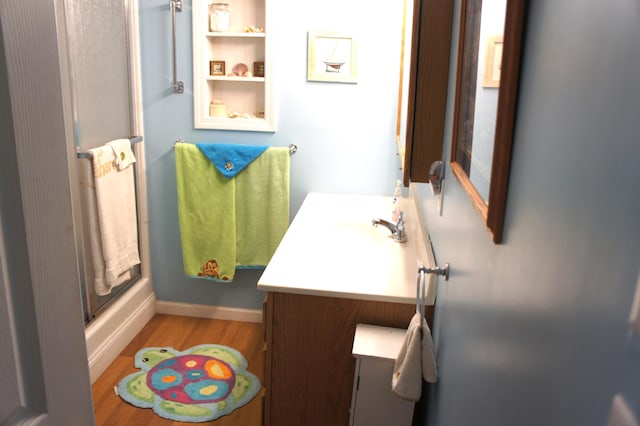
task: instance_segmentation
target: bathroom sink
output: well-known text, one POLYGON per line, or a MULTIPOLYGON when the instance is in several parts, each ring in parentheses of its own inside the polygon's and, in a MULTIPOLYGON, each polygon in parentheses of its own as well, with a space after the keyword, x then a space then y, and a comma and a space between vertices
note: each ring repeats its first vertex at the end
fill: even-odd
POLYGON ((408 240, 405 244, 394 241, 390 231, 384 226, 373 226, 371 222, 374 218, 390 220, 391 197, 355 195, 310 193, 307 197, 273 257, 258 282, 258 288, 264 290, 405 303, 415 303, 417 270, 418 266, 432 264, 432 256, 428 256, 412 202, 406 199, 405 223, 408 240))

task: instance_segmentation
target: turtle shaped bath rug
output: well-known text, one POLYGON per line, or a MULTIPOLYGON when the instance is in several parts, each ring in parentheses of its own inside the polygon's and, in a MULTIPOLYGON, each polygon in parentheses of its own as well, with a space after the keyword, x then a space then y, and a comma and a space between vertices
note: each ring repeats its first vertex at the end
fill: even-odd
POLYGON ((117 387, 117 392, 120 397, 132 405, 142 408, 151 408, 158 416, 175 421, 188 422, 206 422, 228 414, 249 402, 262 388, 257 376, 247 370, 248 362, 240 352, 230 347, 213 344, 203 344, 181 351, 168 347, 150 347, 142 349, 135 354, 135 367, 142 370, 122 378, 117 387))

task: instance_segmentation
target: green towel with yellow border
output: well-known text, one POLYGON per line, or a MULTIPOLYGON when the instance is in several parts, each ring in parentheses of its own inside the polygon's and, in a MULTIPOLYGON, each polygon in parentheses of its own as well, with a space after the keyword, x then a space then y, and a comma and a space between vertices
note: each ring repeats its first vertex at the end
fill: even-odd
POLYGON ((233 280, 236 268, 262 268, 267 265, 289 225, 289 179, 290 157, 289 148, 270 147, 233 178, 226 178, 194 144, 178 143, 175 147, 179 221, 185 274, 190 277, 198 277, 212 280, 229 282, 233 280))

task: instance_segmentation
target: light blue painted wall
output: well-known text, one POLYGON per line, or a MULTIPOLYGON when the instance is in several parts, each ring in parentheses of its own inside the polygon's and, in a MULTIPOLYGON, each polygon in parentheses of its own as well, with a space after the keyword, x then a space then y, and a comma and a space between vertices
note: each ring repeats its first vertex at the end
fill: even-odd
POLYGON ((183 11, 177 15, 178 78, 185 83, 185 94, 171 93, 171 31, 169 5, 167 0, 145 0, 140 3, 141 47, 149 216, 153 284, 158 299, 182 302, 249 308, 260 308, 263 296, 255 287, 261 271, 239 271, 233 284, 220 284, 185 278, 183 274, 176 202, 174 143, 179 137, 188 141, 223 142, 285 146, 295 142, 300 148, 291 161, 292 218, 307 193, 311 191, 391 195, 399 172, 394 139, 401 36, 401 5, 387 1, 383 7, 363 0, 304 2, 292 0, 272 0, 275 80, 275 96, 278 118, 277 133, 259 133, 193 130, 191 1, 184 1, 183 11), (348 31, 358 42, 358 85, 306 82, 307 30, 348 31))
MULTIPOLYGON (((434 329, 441 382, 430 388, 429 402, 421 404, 423 425, 605 425, 613 394, 620 391, 640 417, 640 338, 627 335, 627 322, 640 264, 640 20, 640 3, 635 0, 536 0, 529 7, 506 216, 504 244, 494 246, 466 196, 448 168, 442 218, 436 214, 436 202, 426 186, 419 185, 420 205, 424 207, 437 261, 451 263, 451 280, 439 283, 434 329)), ((444 157, 449 157, 454 93, 449 91, 444 157)), ((449 78, 450 88, 455 81, 453 72, 449 78)), ((461 1, 456 0, 456 17, 461 1)), ((450 69, 455 70, 455 55, 450 69)))

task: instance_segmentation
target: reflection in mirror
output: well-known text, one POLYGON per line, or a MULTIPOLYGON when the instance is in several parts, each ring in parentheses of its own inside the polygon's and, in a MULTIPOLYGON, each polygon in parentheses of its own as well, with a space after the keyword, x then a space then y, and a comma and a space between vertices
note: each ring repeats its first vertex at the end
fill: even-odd
POLYGON ((399 85, 398 111, 396 135, 402 163, 404 185, 408 186, 410 182, 429 182, 429 166, 435 161, 442 160, 442 148, 447 110, 447 100, 454 2, 450 0, 404 0, 405 8, 405 17, 403 29, 403 48, 401 58, 401 71, 399 85))
POLYGON ((514 119, 525 0, 462 0, 458 58, 458 68, 451 165, 452 170, 470 197, 475 208, 483 218, 496 244, 501 241, 514 119))
POLYGON ((460 111, 462 120, 456 155, 456 160, 461 166, 485 203, 488 203, 490 178, 499 88, 501 51, 506 7, 506 0, 469 0, 465 34, 465 52, 463 90, 466 95, 460 111))

